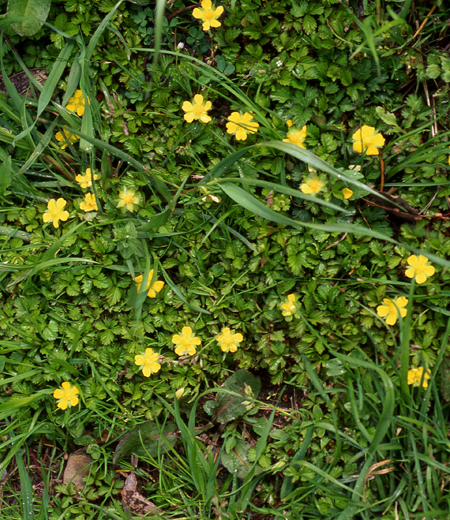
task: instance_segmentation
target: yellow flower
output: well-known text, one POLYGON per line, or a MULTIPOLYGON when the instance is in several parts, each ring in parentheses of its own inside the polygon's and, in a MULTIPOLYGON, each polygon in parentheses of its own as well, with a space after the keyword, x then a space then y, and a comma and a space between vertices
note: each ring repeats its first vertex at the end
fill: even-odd
POLYGON ((353 149, 355 152, 362 153, 364 147, 366 155, 379 155, 379 151, 378 148, 384 147, 385 139, 381 133, 375 133, 376 131, 374 127, 363 125, 363 127, 355 132, 352 136, 354 141, 353 145, 353 149))
POLYGON ((175 353, 180 356, 187 355, 195 355, 196 351, 196 346, 201 345, 201 340, 193 334, 191 327, 183 327, 182 330, 181 335, 175 334, 172 338, 172 343, 178 346, 175 349, 175 353))
POLYGON ((66 107, 70 112, 76 112, 79 117, 80 115, 80 117, 84 114, 85 106, 85 101, 81 90, 76 90, 73 96, 70 98, 66 107))
POLYGON ((121 208, 126 207, 130 212, 134 211, 134 205, 138 205, 140 202, 140 197, 134 194, 137 192, 133 189, 125 187, 123 191, 119 192, 119 202, 116 208, 121 208))
POLYGON ((291 121, 290 119, 286 121, 286 123, 289 128, 293 126, 293 124, 292 119, 291 121))
POLYGON ((290 294, 289 296, 288 294, 286 301, 281 307, 283 310, 283 316, 291 316, 296 313, 296 308, 295 304, 296 298, 294 294, 290 294))
POLYGON ((150 348, 145 348, 145 354, 141 355, 135 355, 135 364, 142 368, 143 375, 146 377, 150 377, 150 375, 158 372, 161 368, 161 364, 157 362, 159 357, 159 355, 150 348))
POLYGON ((241 333, 231 334, 230 328, 223 328, 220 335, 216 337, 216 339, 223 352, 236 352, 238 348, 238 344, 243 341, 243 337, 241 333))
POLYGON ((57 407, 63 410, 65 410, 69 407, 75 406, 79 403, 79 399, 76 395, 80 393, 76 386, 71 386, 70 382, 62 382, 62 389, 56 389, 53 394, 53 397, 58 400, 57 407))
POLYGON ((342 194, 345 200, 346 199, 350 199, 353 195, 354 192, 350 189, 349 188, 346 188, 342 189, 342 194))
POLYGON ((406 307, 408 303, 408 299, 404 297, 398 297, 394 302, 388 299, 387 298, 383 299, 383 305, 378 306, 376 310, 379 317, 387 317, 386 322, 389 325, 393 325, 397 322, 398 316, 398 311, 403 319, 407 315, 407 311, 406 307))
POLYGON ((99 179, 99 176, 95 173, 93 179, 92 179, 92 175, 91 168, 87 168, 84 176, 80 175, 76 175, 75 179, 80 185, 80 187, 84 189, 92 187, 92 180, 94 180, 94 181, 99 179))
POLYGON ((259 123, 252 121, 253 116, 247 112, 242 115, 238 112, 234 112, 228 117, 229 121, 226 125, 227 129, 227 133, 231 134, 235 134, 236 140, 247 140, 247 134, 252 134, 258 131, 259 123))
POLYGON ((80 203, 80 209, 84 210, 85 212, 92 211, 96 211, 99 209, 98 208, 94 194, 88 193, 86 194, 85 195, 85 200, 80 203))
POLYGON ((207 111, 211 109, 212 104, 209 100, 204 103, 204 99, 202 95, 198 94, 194 96, 193 103, 185 101, 182 106, 182 110, 187 113, 184 115, 184 119, 189 123, 191 123, 195 120, 199 120, 203 123, 207 123, 211 121, 211 117, 207 115, 207 111))
POLYGON ((405 271, 405 275, 409 278, 415 278, 416 284, 421 284, 426 282, 427 278, 433 276, 435 272, 435 268, 431 265, 427 265, 429 259, 423 255, 411 255, 407 260, 408 265, 411 266, 405 271))
POLYGON ((178 389, 175 393, 176 398, 179 400, 183 396, 185 389, 183 386, 182 388, 178 389))
POLYGON ((72 144, 79 139, 79 136, 73 134, 66 129, 65 128, 63 129, 64 135, 60 132, 55 133, 55 137, 58 142, 62 142, 61 149, 64 150, 69 143, 72 144))
MULTIPOLYGON (((152 282, 154 270, 150 269, 148 277, 146 287, 148 297, 155 298, 157 294, 163 289, 165 283, 161 281, 155 281, 153 284, 152 282)), ((137 290, 139 293, 143 279, 143 275, 140 275, 134 279, 137 285, 137 290)))
POLYGON ((290 130, 287 134, 287 138, 282 140, 284 141, 282 142, 286 142, 294 144, 304 149, 307 148, 302 144, 305 139, 307 135, 307 125, 303 126, 301 130, 299 129, 294 129, 290 130))
POLYGON ((195 8, 192 13, 194 18, 199 19, 203 21, 202 27, 204 31, 208 31, 212 27, 216 28, 221 26, 221 23, 216 19, 221 16, 224 11, 223 5, 216 8, 212 4, 211 0, 201 0, 201 8, 195 8))
POLYGON ((301 184, 300 189, 304 194, 310 195, 314 195, 318 194, 325 185, 325 182, 321 180, 316 176, 312 176, 314 177, 309 177, 305 179, 305 182, 301 184))
POLYGON ((424 367, 417 367, 419 368, 412 369, 408 371, 407 378, 408 385, 420 386, 421 381, 423 388, 428 388, 428 381, 431 377, 428 370, 424 373, 424 367), (423 376, 423 382, 422 380, 423 376))
POLYGON ((47 207, 47 211, 43 215, 43 220, 45 223, 52 222, 54 227, 57 228, 59 227, 59 221, 66 221, 69 217, 69 212, 63 210, 63 209, 67 203, 63 198, 56 199, 58 200, 52 199, 49 201, 47 207))

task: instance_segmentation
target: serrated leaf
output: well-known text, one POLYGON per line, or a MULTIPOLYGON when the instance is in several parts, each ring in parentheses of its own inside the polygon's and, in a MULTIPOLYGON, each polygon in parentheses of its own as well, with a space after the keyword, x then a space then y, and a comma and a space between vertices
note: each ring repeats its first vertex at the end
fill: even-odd
POLYGON ((396 117, 393 113, 389 112, 386 111, 383 107, 379 106, 377 107, 376 108, 376 112, 382 121, 389 125, 394 126, 398 126, 397 123, 396 117))
POLYGON ((303 27, 304 31, 308 34, 311 34, 317 27, 317 23, 315 19, 311 16, 310 15, 306 15, 303 20, 303 27))
POLYGON ((124 457, 133 454, 139 457, 149 456, 157 458, 158 454, 164 453, 169 449, 175 445, 177 436, 172 433, 176 431, 176 425, 172 423, 166 423, 163 428, 152 421, 147 421, 133 429, 123 437, 116 448, 113 459, 113 464, 117 463, 124 457))
POLYGON ((430 64, 427 68, 426 70, 426 74, 428 78, 433 79, 435 79, 439 77, 441 72, 440 66, 437 64, 430 64))

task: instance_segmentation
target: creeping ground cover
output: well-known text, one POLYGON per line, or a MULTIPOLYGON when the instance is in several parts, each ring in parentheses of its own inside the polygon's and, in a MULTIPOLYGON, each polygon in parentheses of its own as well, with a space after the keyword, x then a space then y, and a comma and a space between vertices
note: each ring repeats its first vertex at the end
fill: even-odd
POLYGON ((450 8, 444 1, 296 0, 155 1, 150 0, 0 0, 0 257, 0 515, 6 519, 71 520, 144 518, 217 520, 396 519, 450 519, 450 256, 450 8))

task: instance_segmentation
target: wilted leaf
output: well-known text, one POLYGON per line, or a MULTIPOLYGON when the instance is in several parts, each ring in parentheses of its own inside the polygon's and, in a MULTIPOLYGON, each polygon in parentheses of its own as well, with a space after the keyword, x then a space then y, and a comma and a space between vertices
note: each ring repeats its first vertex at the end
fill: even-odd
POLYGON ((231 421, 244 414, 249 408, 248 402, 250 397, 258 397, 261 387, 261 383, 259 379, 255 377, 245 370, 241 369, 236 372, 223 383, 222 388, 238 393, 243 397, 234 396, 226 393, 219 393, 216 399, 217 407, 215 411, 214 419, 221 423, 226 423, 231 421))
POLYGON ((148 514, 151 515, 159 515, 163 513, 155 504, 148 500, 141 494, 137 490, 137 480, 135 474, 131 472, 126 479, 125 484, 121 492, 123 503, 129 511, 135 515, 143 516, 148 514))
POLYGON ((116 448, 113 460, 114 464, 126 456, 132 454, 141 457, 147 454, 153 457, 157 457, 158 453, 163 453, 167 451, 170 446, 174 446, 176 441, 176 435, 170 435, 177 429, 174 423, 166 423, 163 428, 150 420, 136 427, 123 437, 116 448), (161 437, 162 434, 165 438, 161 437))

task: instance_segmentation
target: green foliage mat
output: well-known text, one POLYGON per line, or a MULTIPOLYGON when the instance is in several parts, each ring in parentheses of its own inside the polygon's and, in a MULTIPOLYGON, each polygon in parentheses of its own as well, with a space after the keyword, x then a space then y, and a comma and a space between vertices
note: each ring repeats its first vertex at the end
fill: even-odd
POLYGON ((0 291, 0 417, 3 433, 1 474, 17 465, 20 484, 11 478, 5 485, 4 517, 59 518, 69 507, 73 518, 127 518, 118 494, 123 484, 115 470, 131 470, 129 454, 139 454, 137 476, 156 504, 175 518, 380 518, 441 517, 450 507, 448 489, 449 315, 449 109, 448 8, 443 3, 379 1, 226 1, 214 16, 220 26, 206 29, 198 12, 209 7, 180 2, 52 0, 46 24, 33 26, 6 15, 1 20, 0 52, 5 94, 0 92, 0 291), (82 494, 61 480, 63 452, 85 447, 93 462, 82 494), (416 283, 407 276, 412 255, 425 255, 435 271, 416 283), (20 97, 9 77, 24 69, 34 93, 20 97), (52 395, 65 382, 77 388, 73 406, 52 395), (46 69, 44 86, 27 69, 46 69), (30 467, 45 453, 41 476, 30 467), (44 495, 33 494, 31 477, 41 483, 44 495), (52 490, 49 476, 60 480, 52 490))

